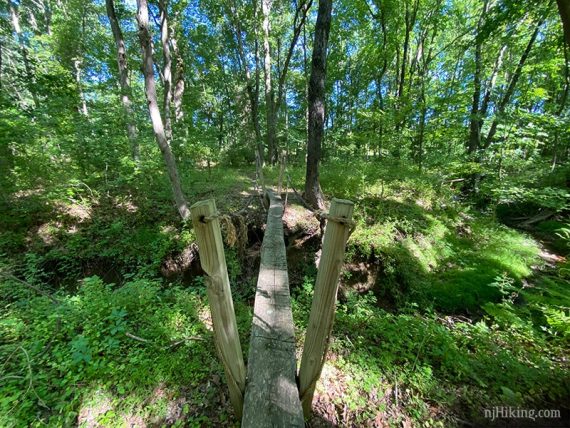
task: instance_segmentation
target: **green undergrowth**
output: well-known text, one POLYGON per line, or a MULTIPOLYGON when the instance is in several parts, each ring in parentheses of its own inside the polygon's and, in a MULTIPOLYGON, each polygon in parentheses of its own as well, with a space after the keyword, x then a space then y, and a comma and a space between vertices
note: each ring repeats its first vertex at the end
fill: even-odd
MULTIPOLYGON (((502 303, 504 309, 511 312, 510 320, 500 315, 487 315, 478 321, 446 315, 432 310, 421 310, 415 305, 408 305, 393 313, 380 308, 373 293, 361 295, 351 292, 345 303, 338 305, 327 367, 317 391, 328 398, 337 409, 344 409, 341 425, 362 425, 381 416, 392 426, 399 426, 406 420, 413 420, 413 426, 461 426, 460 421, 465 420, 486 425, 484 410, 493 406, 519 406, 533 408, 564 408, 570 389, 564 356, 569 344, 568 317, 549 308, 542 315, 555 315, 544 320, 542 328, 506 303, 502 303), (329 382, 335 382, 343 394, 331 395, 325 386, 329 382)), ((300 344, 307 324, 312 296, 313 277, 306 277, 304 286, 295 293, 293 309, 300 344)), ((528 296, 543 305, 548 303, 539 297, 539 289, 533 291, 528 296)), ((568 305, 567 294, 565 300, 558 303, 568 305)))
MULTIPOLYGON (((18 192, 0 200, 0 257, 11 262, 18 274, 33 282, 37 280, 55 286, 73 286, 78 279, 96 274, 108 282, 120 282, 131 277, 158 277, 161 265, 170 255, 178 254, 196 239, 191 227, 183 224, 172 201, 170 187, 164 175, 155 173, 127 183, 122 181, 85 183, 76 181, 26 192, 18 192)), ((191 204, 203 199, 214 198, 222 211, 238 210, 250 185, 247 170, 212 168, 210 172, 206 170, 193 170, 183 176, 187 200, 191 204)))
MULTIPOLYGON (((487 211, 480 211, 460 198, 460 194, 435 173, 425 173, 379 164, 330 164, 321 170, 322 189, 327 196, 354 200, 357 227, 347 243, 347 260, 343 272, 344 296, 337 309, 331 353, 318 390, 337 410, 338 424, 361 426, 379 418, 392 426, 406 425, 411 419, 413 426, 457 426, 467 421, 487 425, 483 410, 495 406, 567 409, 566 400, 570 393, 565 356, 570 344, 570 275, 564 266, 547 272, 539 255, 542 247, 532 236, 499 223, 493 215, 492 205, 487 211), (360 287, 353 288, 352 266, 363 263, 371 270, 374 283, 368 285, 368 294, 360 287), (331 380, 342 393, 330 394, 331 380), (350 168, 350 178, 344 173, 350 168)), ((293 291, 298 340, 302 344, 309 314, 315 271, 308 268, 303 285, 293 291)), ((301 186, 304 171, 292 170, 292 185, 301 186)))
MULTIPOLYGON (((423 173, 388 163, 324 163, 320 174, 325 195, 354 200, 357 227, 348 242, 347 261, 342 273, 343 296, 338 306, 329 357, 317 392, 337 409, 337 426, 363 426, 379 419, 392 426, 459 426, 462 419, 484 425, 483 409, 499 404, 537 408, 564 408, 569 392, 566 357, 570 339, 570 268, 566 265, 547 270, 539 256, 541 245, 531 236, 498 223, 491 206, 484 212, 461 199, 459 192, 434 170, 423 173), (353 266, 366 266, 373 281, 365 287, 352 287, 358 279, 353 266)), ((237 424, 229 403, 222 368, 216 357, 202 276, 165 281, 160 271, 166 259, 188 247, 195 239, 192 228, 179 221, 164 176, 160 174, 128 182, 70 183, 11 195, 2 202, 0 249, 0 426, 68 426, 73 425, 232 426, 237 424)), ((217 167, 183 175, 190 203, 214 196, 221 212, 238 210, 250 196, 250 171, 217 167)), ((254 289, 249 258, 239 258, 236 249, 227 249, 226 254, 242 347, 247 356, 254 289)), ((303 344, 316 272, 313 264, 289 267, 306 275, 302 284, 292 284, 293 306, 299 348, 303 344)), ((540 225, 548 236, 558 233, 561 246, 567 246, 564 222, 540 225)), ((290 183, 300 192, 305 170, 289 167, 290 183)), ((266 168, 266 182, 276 181, 277 168, 266 168)))
MULTIPOLYGON (((196 240, 191 226, 179 220, 166 175, 155 170, 136 172, 126 179, 92 175, 89 181, 57 181, 30 191, 17 191, 0 199, 0 427, 46 426, 117 426, 148 425, 205 426, 234 425, 235 421, 224 385, 222 368, 215 353, 203 278, 198 276, 165 280, 161 270, 166 260, 179 254, 196 240)), ((221 212, 240 210, 249 192, 251 171, 220 167, 210 169, 191 169, 181 175, 189 204, 214 197, 221 212)), ((251 310, 245 300, 251 293, 247 285, 235 288, 235 305, 242 342, 246 353, 251 322, 251 310)), ((228 271, 235 285, 243 270, 234 249, 227 249, 228 271)))
MULTIPOLYGON (((354 217, 358 225, 348 241, 347 259, 356 262, 365 261, 378 265, 379 272, 375 288, 378 298, 396 306, 412 302, 432 305, 436 308, 451 313, 478 313, 486 302, 499 302, 501 295, 490 285, 497 276, 506 274, 518 284, 532 274, 531 266, 538 266, 542 263, 538 256, 539 246, 530 236, 498 223, 491 214, 479 212, 461 201, 458 191, 446 184, 443 177, 434 172, 421 174, 415 169, 383 163, 355 163, 338 163, 328 164, 320 170, 323 191, 327 196, 351 199, 355 204, 354 217)), ((290 174, 294 186, 300 186, 304 178, 302 169, 293 169, 290 174)), ((268 171, 270 178, 273 171, 268 171)))
MULTIPOLYGON (((0 349, 1 371, 0 426, 69 426, 82 423, 95 426, 130 426, 130 422, 145 421, 160 425, 195 426, 233 423, 232 411, 226 400, 222 381, 223 371, 215 353, 204 288, 199 284, 190 288, 175 286, 165 288, 157 281, 139 279, 121 285, 105 284, 97 276, 83 279, 76 294, 61 292, 53 294, 53 301, 32 291, 13 280, 3 280, 0 284, 0 292, 3 296, 0 323, 2 342, 0 349)), ((247 342, 251 320, 251 308, 237 300, 235 305, 242 344, 247 342)))

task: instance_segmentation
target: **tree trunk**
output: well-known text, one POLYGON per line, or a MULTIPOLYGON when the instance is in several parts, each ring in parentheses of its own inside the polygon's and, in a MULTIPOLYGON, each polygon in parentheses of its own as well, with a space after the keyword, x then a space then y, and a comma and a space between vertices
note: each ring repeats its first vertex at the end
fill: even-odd
POLYGON ((117 51, 117 59, 119 75, 119 80, 121 92, 121 99, 126 119, 127 133, 131 145, 132 157, 135 163, 138 163, 140 159, 140 151, 138 141, 138 133, 131 99, 132 93, 128 79, 128 64, 126 47, 121 29, 116 14, 113 0, 106 0, 106 8, 114 38, 117 51))
MULTIPOLYGON (((258 168, 262 168, 264 163, 264 152, 258 115, 259 107, 259 66, 258 68, 259 59, 257 37, 255 41, 255 82, 253 81, 247 58, 246 58, 240 21, 237 15, 237 9, 234 2, 234 6, 229 8, 226 13, 234 28, 240 68, 241 68, 245 76, 246 89, 250 103, 250 111, 253 129, 255 134, 256 158, 256 164, 258 168)), ((261 170, 257 173, 261 175, 261 170)))
POLYGON ((563 28, 564 36, 566 42, 570 47, 570 0, 557 0, 558 7, 561 18, 563 28))
POLYGON ((172 96, 174 107, 174 117, 176 122, 182 121, 184 114, 182 103, 185 87, 184 73, 185 69, 184 60, 177 43, 176 37, 171 34, 171 41, 174 55, 176 62, 175 66, 174 87, 172 96))
POLYGON ((404 91, 407 64, 409 60, 409 50, 411 33, 415 24, 419 4, 419 0, 415 0, 412 10, 409 9, 408 1, 406 0, 405 3, 405 34, 401 67, 399 71, 400 74, 397 93, 398 101, 396 124, 395 131, 399 131, 406 122, 406 118, 402 116, 403 111, 404 91))
POLYGON ((17 42, 20 46, 20 49, 24 65, 24 69, 26 74, 26 78, 28 85, 28 89, 32 97, 35 108, 39 108, 39 100, 33 85, 33 81, 34 77, 28 55, 28 47, 22 35, 17 7, 12 0, 9 5, 12 24, 15 35, 16 33, 17 42))
POLYGON ((504 45, 499 52, 497 59, 495 63, 493 71, 486 88, 485 93, 481 107, 479 117, 479 128, 481 131, 484 121, 484 119, 487 113, 492 93, 495 86, 498 73, 501 67, 503 58, 506 51, 507 45, 504 45))
POLYGON ((487 12, 488 0, 485 0, 481 14, 478 21, 475 39, 475 67, 473 80, 474 88, 470 119, 470 132, 467 150, 468 154, 472 154, 479 150, 481 143, 480 113, 481 85, 482 63, 482 45, 483 41, 480 34, 487 12))
POLYGON ((274 164, 276 160, 276 150, 275 146, 276 128, 276 118, 274 92, 272 86, 271 65, 270 30, 270 15, 272 4, 272 0, 262 0, 263 28, 264 63, 265 92, 266 110, 266 123, 267 127, 266 134, 266 144, 268 148, 268 156, 270 164, 274 164))
POLYGON ((309 117, 308 131, 307 162, 305 186, 305 198, 313 207, 324 208, 324 201, 319 181, 319 163, 321 156, 321 148, 324 132, 325 102, 325 86, 327 51, 332 11, 332 0, 319 0, 319 5, 317 19, 315 27, 315 33, 312 57, 311 74, 308 91, 309 117))
POLYGON ((168 24, 168 0, 159 0, 160 21, 161 39, 163 54, 163 85, 164 89, 163 100, 163 111, 165 132, 168 142, 172 141, 171 106, 172 74, 172 60, 169 43, 170 39, 170 32, 168 24))
POLYGON ((154 133, 156 139, 163 156, 167 169, 172 187, 175 201, 179 212, 184 221, 189 217, 190 213, 187 203, 182 190, 175 159, 172 153, 164 128, 158 104, 155 84, 152 53, 152 40, 149 27, 148 14, 148 7, 147 0, 137 0, 137 20, 143 60, 143 71, 145 83, 146 96, 148 101, 149 111, 154 133))
POLYGON ((249 87, 252 119, 258 147, 259 166, 263 168, 264 162, 264 149, 262 141, 261 130, 259 120, 259 88, 260 84, 259 57, 259 49, 258 42, 256 39, 254 51, 255 63, 255 82, 249 82, 249 87))
POLYGON ((78 94, 80 101, 80 105, 78 109, 79 113, 80 113, 87 117, 88 115, 88 110, 85 97, 83 90, 81 79, 81 75, 82 69, 81 71, 82 60, 77 58, 73 60, 74 74, 77 87, 78 94))
POLYGON ((525 49, 520 59, 516 69, 511 78, 506 91, 498 105, 495 117, 489 130, 485 143, 485 149, 491 145, 497 129, 499 117, 503 114, 515 90, 516 85, 520 77, 522 70, 527 59, 541 27, 545 19, 541 19, 537 24, 525 49))
MULTIPOLYGON (((282 105, 286 104, 285 99, 285 83, 287 74, 291 59, 293 55, 294 49, 302 31, 304 35, 305 25, 307 14, 312 4, 312 0, 302 0, 297 7, 294 18, 293 25, 293 35, 285 59, 282 70, 278 71, 278 83, 277 98, 273 104, 273 120, 276 124, 282 105)), ((304 62, 305 72, 306 70, 306 47, 303 46, 304 62)), ((280 61, 278 56, 278 67, 280 61)))
POLYGON ((308 119, 309 115, 308 102, 308 93, 309 79, 307 55, 307 47, 306 26, 306 22, 303 26, 303 66, 305 89, 305 96, 307 100, 305 104, 305 128, 306 136, 308 139, 308 119))

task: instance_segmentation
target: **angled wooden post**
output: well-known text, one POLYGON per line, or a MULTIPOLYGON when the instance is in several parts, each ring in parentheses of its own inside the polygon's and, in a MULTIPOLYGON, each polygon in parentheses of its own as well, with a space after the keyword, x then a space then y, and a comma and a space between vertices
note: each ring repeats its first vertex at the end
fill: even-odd
POLYGON ((213 324, 216 347, 224 367, 229 389, 230 399, 238 418, 242 418, 243 396, 245 388, 245 369, 242 351, 240 343, 227 270, 219 221, 215 203, 213 199, 198 202, 191 207, 191 217, 197 241, 201 266, 206 274, 207 293, 213 324))
POLYGON ((320 376, 327 352, 334 319, 339 275, 343 263, 346 243, 352 225, 353 203, 347 200, 333 199, 331 205, 329 214, 324 217, 328 219, 324 237, 322 250, 309 319, 299 373, 299 392, 305 418, 310 415, 313 396, 316 384, 320 376))

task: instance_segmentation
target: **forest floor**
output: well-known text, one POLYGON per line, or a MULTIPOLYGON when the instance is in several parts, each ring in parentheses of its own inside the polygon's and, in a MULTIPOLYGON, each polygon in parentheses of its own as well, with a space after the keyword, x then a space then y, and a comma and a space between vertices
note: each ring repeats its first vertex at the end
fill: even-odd
MULTIPOLYGON (((456 198, 457 192, 434 174, 420 175, 397 166, 349 166, 355 173, 344 177, 345 164, 323 167, 322 185, 326 195, 354 200, 357 227, 348 244, 331 347, 315 397, 311 426, 439 427, 458 426, 522 426, 512 419, 489 421, 483 411, 496 406, 561 410, 564 418, 523 421, 529 426, 566 426, 570 389, 568 372, 570 285, 565 253, 524 232, 500 224, 491 212, 481 212, 456 198)), ((165 183, 134 182, 105 188, 78 184, 68 188, 22 192, 2 202, 0 250, 1 340, 0 426, 8 426, 237 426, 226 391, 222 367, 215 356, 209 312, 192 229, 178 221, 165 183)), ((214 196, 220 212, 230 215, 232 222, 224 226, 227 261, 242 346, 246 357, 265 214, 249 170, 216 167, 184 178, 191 202, 214 196)), ((309 313, 321 237, 319 223, 298 197, 304 171, 291 168, 284 226, 299 354, 309 313)), ((277 170, 267 169, 266 181, 276 183, 277 170)), ((542 235, 552 239, 554 224, 547 224, 542 235)))

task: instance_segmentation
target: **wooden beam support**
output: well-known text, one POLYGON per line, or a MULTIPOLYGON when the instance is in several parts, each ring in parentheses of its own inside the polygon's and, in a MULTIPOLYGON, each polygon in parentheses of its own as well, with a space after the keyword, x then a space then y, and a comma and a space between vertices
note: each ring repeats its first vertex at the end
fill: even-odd
POLYGON ((230 399, 238 418, 242 417, 243 401, 243 396, 245 388, 245 369, 233 304, 221 233, 215 202, 212 198, 195 204, 190 208, 192 221, 199 250, 200 263, 206 274, 207 294, 211 312, 216 347, 224 367, 229 389, 230 399))

